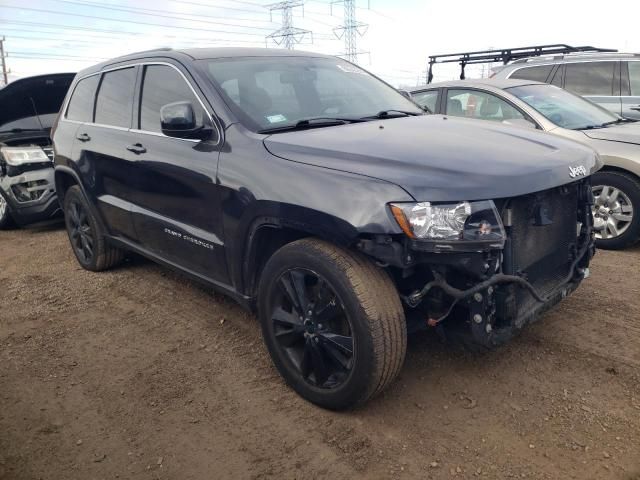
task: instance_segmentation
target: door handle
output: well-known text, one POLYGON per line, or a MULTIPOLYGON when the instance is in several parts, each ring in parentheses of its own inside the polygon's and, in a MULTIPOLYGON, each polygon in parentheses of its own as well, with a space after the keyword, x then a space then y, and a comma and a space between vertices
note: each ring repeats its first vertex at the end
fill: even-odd
POLYGON ((138 143, 126 147, 127 150, 132 152, 138 155, 141 154, 146 153, 146 149, 142 144, 138 143))
POLYGON ((82 142, 86 142, 91 140, 91 138, 87 133, 84 133, 77 135, 76 139, 82 142))

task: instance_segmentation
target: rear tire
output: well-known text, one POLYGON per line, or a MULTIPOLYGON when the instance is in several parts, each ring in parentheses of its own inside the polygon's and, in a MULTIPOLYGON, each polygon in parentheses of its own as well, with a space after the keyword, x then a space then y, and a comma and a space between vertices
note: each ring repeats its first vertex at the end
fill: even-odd
POLYGON ((343 409, 365 402, 388 386, 399 373, 405 358, 407 337, 405 317, 396 288, 387 274, 365 257, 317 239, 304 239, 285 245, 269 259, 261 277, 258 296, 259 313, 264 339, 276 367, 287 383, 304 398, 324 408, 343 409))
POLYGON ((605 171, 594 174, 592 178, 592 186, 596 202, 593 209, 594 217, 594 227, 596 231, 596 244, 598 248, 607 249, 622 249, 634 245, 640 238, 640 181, 632 175, 624 172, 614 171, 605 171), (616 230, 621 233, 615 235, 616 230))
POLYGON ((92 271, 101 271, 109 269, 121 262, 124 256, 124 251, 107 244, 104 232, 100 224, 92 212, 79 186, 75 185, 69 188, 66 192, 64 198, 64 204, 65 222, 72 249, 78 261, 83 268, 92 271))

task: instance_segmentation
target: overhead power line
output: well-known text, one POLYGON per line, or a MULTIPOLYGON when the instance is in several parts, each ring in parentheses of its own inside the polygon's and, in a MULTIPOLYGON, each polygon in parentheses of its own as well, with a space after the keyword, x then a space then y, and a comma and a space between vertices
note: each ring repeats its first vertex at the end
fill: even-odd
POLYGON ((240 34, 242 35, 263 36, 259 33, 244 32, 223 30, 214 30, 202 28, 184 26, 160 24, 158 23, 146 22, 123 19, 118 19, 93 15, 88 15, 76 13, 64 12, 57 12, 52 10, 32 8, 12 6, 0 5, 0 8, 17 9, 23 11, 30 11, 42 13, 56 14, 61 15, 92 19, 102 20, 139 25, 153 26, 194 31, 203 31, 215 33, 240 34))
MULTIPOLYGON (((175 20, 181 20, 193 22, 210 24, 262 30, 270 30, 270 27, 261 27, 253 25, 236 24, 232 23, 186 18, 178 18, 174 15, 185 15, 178 12, 164 12, 172 14, 168 15, 160 13, 148 13, 141 10, 148 10, 150 9, 144 9, 128 7, 111 6, 107 6, 86 2, 70 0, 49 0, 61 3, 85 6, 113 11, 120 11, 153 17, 156 18, 167 18, 175 20)), ((162 12, 161 10, 149 10, 154 12, 162 12)), ((199 15, 203 17, 209 17, 207 15, 199 15)), ((218 18, 216 17, 210 17, 211 18, 218 18)))

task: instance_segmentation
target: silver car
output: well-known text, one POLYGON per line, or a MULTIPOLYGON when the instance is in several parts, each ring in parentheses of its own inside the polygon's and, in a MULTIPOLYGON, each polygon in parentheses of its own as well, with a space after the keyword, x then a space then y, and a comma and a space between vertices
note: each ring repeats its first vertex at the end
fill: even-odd
POLYGON ((415 89, 411 92, 414 101, 435 113, 481 120, 486 120, 537 129, 579 141, 593 147, 599 154, 605 165, 601 171, 593 175, 592 182, 595 199, 593 211, 598 246, 602 248, 617 249, 632 245, 640 239, 640 122, 622 118, 595 104, 553 85, 524 80, 501 80, 489 79, 442 82, 415 89))
POLYGON ((640 119, 640 54, 610 53, 572 53, 563 55, 543 56, 517 60, 503 67, 498 67, 493 70, 495 79, 520 79, 538 81, 556 85, 586 98, 625 118, 640 119))

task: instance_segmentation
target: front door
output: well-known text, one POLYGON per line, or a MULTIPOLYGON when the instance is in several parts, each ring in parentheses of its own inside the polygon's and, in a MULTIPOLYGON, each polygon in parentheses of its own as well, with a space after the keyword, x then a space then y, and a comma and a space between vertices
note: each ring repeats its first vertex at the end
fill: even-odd
POLYGON ((217 173, 220 135, 219 131, 210 139, 203 141, 167 137, 161 132, 160 111, 162 106, 176 102, 190 102, 199 121, 211 116, 178 66, 163 64, 147 64, 143 68, 138 97, 134 111, 134 141, 128 146, 130 160, 136 164, 138 173, 132 198, 132 218, 141 247, 164 260, 221 284, 229 284, 225 258, 217 173))

